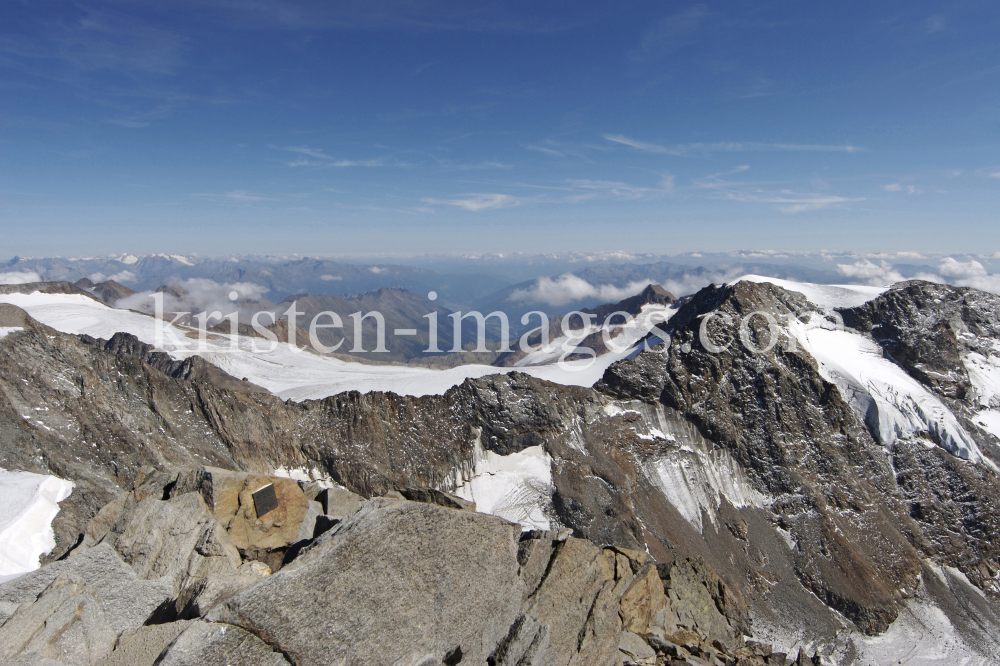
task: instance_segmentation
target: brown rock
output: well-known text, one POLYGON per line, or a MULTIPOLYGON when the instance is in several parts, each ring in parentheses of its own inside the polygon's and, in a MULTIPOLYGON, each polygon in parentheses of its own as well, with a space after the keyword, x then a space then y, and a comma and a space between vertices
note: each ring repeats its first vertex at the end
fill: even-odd
POLYGON ((697 632, 687 629, 682 628, 667 638, 669 641, 689 649, 698 649, 698 646, 701 644, 702 638, 697 632))
POLYGON ((736 645, 740 643, 743 635, 749 631, 745 602, 727 587, 708 565, 699 558, 689 558, 671 563, 657 565, 658 574, 663 582, 664 590, 678 619, 678 623, 701 632, 711 640, 718 640, 727 645, 736 645))
POLYGON ((309 503, 296 481, 290 479, 230 471, 209 467, 203 467, 180 475, 172 492, 173 497, 188 492, 198 492, 228 533, 236 546, 244 555, 253 559, 263 559, 268 552, 283 549, 298 541, 300 527, 309 509, 309 503), (269 484, 273 485, 278 507, 258 517, 252 494, 269 484))
POLYGON ((656 621, 658 613, 664 609, 668 602, 663 589, 663 585, 657 573, 655 566, 648 564, 636 574, 628 588, 622 596, 620 603, 620 612, 623 626, 626 630, 639 634, 645 634, 656 621))

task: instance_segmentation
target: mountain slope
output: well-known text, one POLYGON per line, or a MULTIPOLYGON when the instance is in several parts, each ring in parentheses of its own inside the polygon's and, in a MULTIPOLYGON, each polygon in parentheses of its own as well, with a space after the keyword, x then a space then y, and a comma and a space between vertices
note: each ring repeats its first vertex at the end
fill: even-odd
MULTIPOLYGON (((468 379, 441 395, 410 397, 378 392, 350 393, 294 404, 260 392, 235 390, 199 376, 171 377, 137 357, 131 344, 94 345, 20 317, 23 329, 0 340, 0 466, 68 477, 78 484, 57 519, 58 555, 75 542, 87 518, 119 488, 126 489, 144 464, 164 469, 204 464, 263 472, 288 467, 328 476, 365 497, 415 485, 459 492, 499 515, 540 527, 567 527, 596 543, 644 551, 663 564, 699 556, 749 606, 753 632, 790 649, 808 643, 839 664, 901 659, 915 646, 929 655, 943 641, 949 646, 944 658, 983 664, 1000 649, 995 556, 998 481, 987 432, 954 417, 983 457, 959 458, 934 424, 941 414, 915 410, 911 428, 885 440, 861 406, 869 403, 877 413, 896 404, 865 383, 851 396, 805 344, 817 330, 877 343, 859 331, 833 331, 829 312, 800 294, 767 283, 743 282, 704 289, 672 315, 669 341, 612 365, 596 389, 552 384, 519 372, 468 379), (706 315, 713 312, 739 319, 751 313, 770 312, 778 322, 779 343, 764 353, 754 353, 717 316, 707 330, 713 347, 734 341, 724 352, 709 352, 700 333, 706 315), (937 622, 933 640, 918 635, 928 617, 937 622)), ((746 338, 760 350, 770 343, 767 322, 757 315, 747 325, 746 338)), ((866 312, 903 312, 874 300, 866 312)), ((878 298, 910 302, 898 288, 878 298)), ((946 392, 933 394, 948 407, 946 392)), ((993 338, 984 326, 982 344, 993 338)))

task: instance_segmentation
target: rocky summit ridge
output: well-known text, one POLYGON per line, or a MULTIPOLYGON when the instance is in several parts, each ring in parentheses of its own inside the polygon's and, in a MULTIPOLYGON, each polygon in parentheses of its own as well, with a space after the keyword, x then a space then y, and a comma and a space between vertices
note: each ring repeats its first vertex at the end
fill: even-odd
POLYGON ((473 378, 439 396, 346 393, 319 401, 285 402, 220 372, 182 368, 124 334, 106 342, 60 334, 10 306, 0 306, 0 324, 24 329, 0 339, 0 467, 58 475, 77 484, 55 519, 56 545, 42 569, 0 586, 6 620, 0 628, 0 651, 14 663, 165 663, 416 664, 779 663, 818 663, 883 663, 872 635, 896 636, 931 616, 966 663, 987 663, 1000 652, 998 443, 984 416, 998 406, 988 383, 1000 345, 1000 299, 981 292, 919 282, 902 283, 860 307, 831 311, 770 283, 739 282, 706 288, 684 303, 665 326, 669 339, 612 366, 593 389, 555 385, 518 373, 473 378), (489 485, 529 458, 544 461, 547 470, 502 487, 489 485), (273 487, 277 513, 257 515, 254 492, 273 487), (868 364, 859 376, 848 362, 855 349, 868 364), (306 471, 299 483, 275 474, 278 469, 306 471), (516 522, 543 522, 547 529, 521 531, 516 522), (59 637, 45 632, 70 617, 59 637), (108 620, 87 625, 99 608, 108 620))

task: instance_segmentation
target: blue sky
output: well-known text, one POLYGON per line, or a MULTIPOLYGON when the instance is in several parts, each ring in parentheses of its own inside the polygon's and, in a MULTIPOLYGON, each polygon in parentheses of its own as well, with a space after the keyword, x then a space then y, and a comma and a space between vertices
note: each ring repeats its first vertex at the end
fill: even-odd
POLYGON ((745 249, 909 250, 992 254, 1000 249, 1000 9, 992 2, 461 2, 286 2, 223 0, 60 2, 7 0, 0 9, 0 256, 164 251, 215 254, 614 250, 661 252, 745 249))

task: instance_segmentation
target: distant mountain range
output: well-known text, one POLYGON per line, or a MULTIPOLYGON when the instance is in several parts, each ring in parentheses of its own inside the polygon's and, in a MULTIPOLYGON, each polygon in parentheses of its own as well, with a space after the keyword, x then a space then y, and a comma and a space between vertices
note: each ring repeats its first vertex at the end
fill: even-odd
POLYGON ((689 295, 709 284, 726 282, 748 273, 823 284, 876 282, 882 284, 914 277, 997 291, 1000 259, 993 257, 963 257, 923 256, 912 253, 861 255, 850 253, 791 253, 771 252, 689 253, 672 256, 612 252, 604 253, 451 255, 425 256, 364 262, 337 258, 235 256, 229 257, 165 254, 72 258, 14 258, 0 266, 0 278, 7 273, 33 279, 76 282, 85 278, 96 285, 110 281, 139 293, 192 280, 210 280, 220 285, 239 286, 275 303, 297 293, 346 298, 386 288, 402 288, 420 296, 435 292, 437 305, 452 311, 506 312, 513 330, 522 330, 521 317, 534 310, 553 315, 618 301, 638 293, 646 284, 658 284, 677 296, 689 295))

